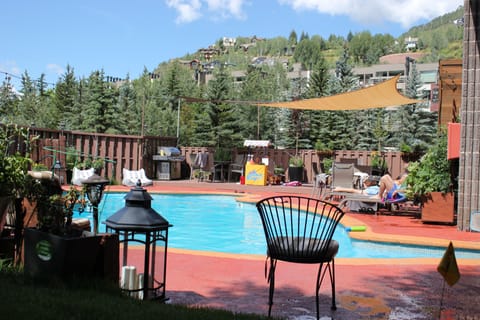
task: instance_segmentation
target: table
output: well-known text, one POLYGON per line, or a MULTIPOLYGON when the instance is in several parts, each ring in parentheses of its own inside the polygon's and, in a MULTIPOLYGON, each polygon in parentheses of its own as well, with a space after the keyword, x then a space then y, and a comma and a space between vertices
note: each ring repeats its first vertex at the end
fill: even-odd
POLYGON ((228 170, 229 164, 232 162, 228 161, 214 161, 213 180, 214 182, 216 178, 216 173, 219 172, 220 174, 220 180, 218 181, 225 182, 226 178, 225 171, 226 169, 228 174, 228 170))

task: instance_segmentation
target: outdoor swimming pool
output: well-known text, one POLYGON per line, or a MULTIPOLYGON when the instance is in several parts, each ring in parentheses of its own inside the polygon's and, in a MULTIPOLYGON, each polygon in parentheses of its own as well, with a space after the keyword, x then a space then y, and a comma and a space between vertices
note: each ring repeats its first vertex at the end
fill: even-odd
MULTIPOLYGON (((241 254, 257 254, 264 255, 267 251, 261 222, 254 204, 237 202, 233 196, 211 195, 185 195, 157 194, 151 193, 152 199, 152 207, 173 225, 169 230, 169 248, 173 248, 241 254)), ((339 225, 334 237, 340 244, 340 249, 337 257, 360 258, 415 258, 426 257, 441 258, 446 248, 424 247, 373 242, 351 239, 343 226, 339 225)), ((124 197, 127 193, 106 193, 100 205, 99 230, 104 233, 106 227, 102 222, 125 205, 124 197)), ((456 258, 471 258, 480 259, 480 252, 456 249, 456 258)), ((75 213, 74 218, 80 217, 92 219, 91 210, 87 210, 81 214, 75 213)))

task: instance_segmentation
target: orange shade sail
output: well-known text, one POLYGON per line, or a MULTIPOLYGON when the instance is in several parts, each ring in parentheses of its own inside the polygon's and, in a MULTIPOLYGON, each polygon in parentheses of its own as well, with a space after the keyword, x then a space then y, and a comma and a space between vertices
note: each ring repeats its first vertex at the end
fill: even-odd
POLYGON ((349 92, 326 97, 307 99, 297 101, 262 103, 256 103, 257 106, 276 107, 280 107, 293 109, 316 110, 328 110, 332 111, 347 110, 358 110, 391 107, 418 103, 422 101, 408 98, 399 93, 396 87, 400 74, 390 79, 376 85, 349 92))

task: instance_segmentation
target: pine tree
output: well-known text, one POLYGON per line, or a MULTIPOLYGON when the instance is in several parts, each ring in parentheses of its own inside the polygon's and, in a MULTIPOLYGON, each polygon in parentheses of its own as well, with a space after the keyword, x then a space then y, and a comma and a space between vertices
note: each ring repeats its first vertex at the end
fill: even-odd
POLYGON ((58 120, 64 123, 64 127, 68 130, 77 129, 78 123, 78 119, 77 114, 79 110, 76 109, 77 104, 76 100, 77 100, 78 88, 73 69, 70 65, 67 65, 65 73, 61 76, 55 87, 55 93, 54 106, 59 118, 58 120))
POLYGON ((122 119, 126 119, 123 121, 119 121, 118 127, 119 131, 123 134, 131 135, 135 135, 139 134, 139 129, 141 125, 139 118, 137 115, 141 113, 137 108, 136 102, 137 94, 134 88, 133 84, 127 76, 127 78, 124 83, 120 85, 119 89, 119 93, 118 104, 117 108, 122 119))
MULTIPOLYGON (((409 146, 412 150, 423 151, 427 149, 429 143, 434 139, 436 132, 436 124, 435 122, 436 114, 426 111, 418 104, 413 104, 400 107, 398 112, 395 118, 397 122, 395 137, 391 138, 398 148, 404 145, 409 146)), ((406 90, 405 94, 409 97, 414 99, 421 97, 421 93, 419 90, 422 85, 421 79, 415 63, 412 62, 409 76, 406 83, 406 90)))
POLYGON ((116 104, 115 90, 104 82, 104 71, 93 71, 87 81, 85 110, 83 110, 84 118, 81 127, 84 131, 102 133, 108 132, 111 133, 117 132, 116 125, 115 127, 117 113, 115 108, 116 104))
POLYGON ((11 80, 9 76, 7 76, 0 87, 0 119, 4 122, 9 122, 14 121, 14 117, 17 113, 17 109, 19 101, 19 97, 15 94, 14 89, 10 81, 11 80))

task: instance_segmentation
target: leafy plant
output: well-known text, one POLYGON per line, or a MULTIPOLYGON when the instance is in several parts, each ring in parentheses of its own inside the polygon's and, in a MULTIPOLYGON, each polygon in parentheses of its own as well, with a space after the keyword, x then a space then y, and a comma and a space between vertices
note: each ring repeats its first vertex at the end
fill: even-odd
POLYGON ((27 128, 21 128, 14 124, 9 124, 5 125, 1 125, 0 132, 0 195, 5 196, 21 196, 25 180, 31 161, 28 153, 30 144, 35 138, 34 136, 31 141, 27 128), (14 143, 26 145, 27 153, 23 155, 15 151, 14 143))
POLYGON ((327 153, 332 152, 331 148, 330 148, 323 142, 319 140, 317 140, 314 147, 318 152, 322 152, 327 153))
POLYGON ((72 170, 75 166, 79 160, 79 154, 77 150, 73 147, 67 147, 66 150, 66 169, 68 170, 72 170))
POLYGON ((92 161, 92 166, 95 170, 99 170, 103 168, 104 168, 105 164, 105 160, 102 158, 96 158, 96 159, 92 161))
POLYGON ((275 166, 274 169, 274 174, 278 175, 283 174, 285 173, 285 169, 283 167, 279 166, 275 166))
POLYGON ((55 180, 49 179, 38 179, 28 176, 26 180, 27 181, 26 196, 35 206, 38 222, 37 229, 47 232, 59 235, 69 235, 74 208, 76 204, 80 204, 80 211, 83 211, 85 204, 84 194, 83 190, 77 190, 73 185, 64 195, 62 188, 55 180))
POLYGON ((99 158, 94 159, 90 158, 86 158, 83 162, 81 162, 76 165, 77 167, 78 168, 83 170, 91 168, 94 168, 96 171, 102 169, 105 165, 105 161, 104 159, 99 157, 99 158))
POLYGON ((304 162, 302 158, 303 157, 297 156, 291 156, 289 160, 289 166, 292 167, 302 167, 304 166, 304 162))
POLYGON ((322 162, 323 162, 323 167, 326 173, 330 173, 331 170, 333 166, 333 162, 334 162, 333 158, 324 158, 322 162))
POLYGON ((450 164, 447 158, 447 138, 446 134, 442 132, 438 136, 435 142, 428 150, 424 156, 418 162, 411 162, 408 167, 409 173, 406 181, 409 186, 409 195, 416 195, 423 197, 431 192, 447 192, 451 190, 451 185, 450 164))
POLYGON ((404 142, 402 142, 400 146, 400 151, 405 153, 409 153, 413 151, 412 147, 404 142))
POLYGON ((388 166, 387 165, 385 161, 384 158, 382 158, 380 153, 376 151, 373 151, 371 154, 371 166, 374 168, 384 169, 388 166))

